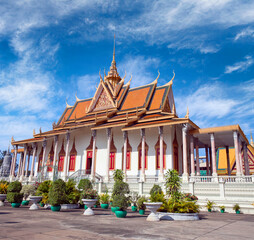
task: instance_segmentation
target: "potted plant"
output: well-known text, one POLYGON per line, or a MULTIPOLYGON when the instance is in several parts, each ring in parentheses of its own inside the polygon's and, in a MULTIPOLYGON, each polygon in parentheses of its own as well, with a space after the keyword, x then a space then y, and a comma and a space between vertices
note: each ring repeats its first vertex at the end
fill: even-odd
POLYGON ((4 202, 6 198, 7 193, 8 183, 7 181, 0 181, 0 206, 4 206, 4 202))
POLYGON ((238 203, 237 203, 233 206, 233 210, 235 210, 236 214, 240 214, 240 207, 238 203))
POLYGON ((113 207, 117 207, 120 209, 115 210, 115 213, 116 217, 121 218, 122 218, 126 217, 127 213, 126 209, 128 208, 128 204, 129 198, 127 197, 123 194, 122 195, 118 194, 113 197, 113 201, 112 205, 113 207))
POLYGON ((41 196, 42 201, 41 199, 40 206, 43 207, 44 207, 45 204, 48 204, 49 200, 48 196, 50 187, 52 183, 52 181, 48 180, 47 180, 45 181, 40 184, 39 185, 36 191, 36 196, 41 196))
POLYGON ((100 199, 101 205, 100 203, 101 208, 106 209, 108 209, 109 205, 109 203, 108 205, 110 197, 108 193, 104 193, 106 194, 102 194, 100 195, 100 199))
POLYGON ((33 185, 23 185, 22 190, 21 188, 21 193, 23 193, 23 197, 24 199, 21 204, 23 205, 27 205, 29 204, 29 200, 28 199, 30 195, 34 195, 36 191, 35 188, 35 186, 33 185))
POLYGON ((144 215, 146 207, 147 206, 143 203, 147 201, 148 200, 144 197, 140 197, 139 199, 138 197, 137 203, 137 207, 139 211, 139 212, 140 215, 144 215))
POLYGON ((61 179, 57 179, 59 180, 54 181, 51 186, 49 190, 48 196, 49 198, 49 202, 51 205, 51 210, 54 211, 60 211, 61 207, 61 203, 62 204, 66 203, 67 199, 66 192, 66 187, 65 182, 61 179))
POLYGON ((208 200, 206 206, 205 206, 208 210, 208 212, 211 212, 215 204, 213 201, 208 200))
POLYGON ((83 202, 87 208, 84 213, 84 215, 90 216, 95 214, 94 213, 92 209, 91 208, 97 201, 97 199, 98 195, 96 190, 91 189, 87 189, 82 192, 80 197, 83 202))
POLYGON ((221 205, 223 206, 219 206, 221 214, 222 213, 226 212, 225 211, 225 206, 221 205))
POLYGON ((137 203, 138 197, 139 199, 138 193, 134 192, 132 192, 130 197, 131 203, 131 209, 133 212, 137 211, 137 203))
POLYGON ((81 179, 78 185, 78 189, 80 190, 84 190, 82 191, 89 189, 93 189, 92 182, 88 179, 81 179))
POLYGON ((62 204, 61 208, 64 209, 70 209, 79 208, 78 201, 79 203, 80 195, 80 191, 75 187, 76 183, 73 179, 69 179, 66 183, 66 193, 67 199, 66 204, 62 204))
POLYGON ((6 197, 8 202, 10 202, 12 207, 15 208, 19 207, 21 203, 23 198, 23 194, 21 193, 20 192, 22 188, 22 184, 18 181, 14 181, 9 184, 7 190, 7 195, 6 197))

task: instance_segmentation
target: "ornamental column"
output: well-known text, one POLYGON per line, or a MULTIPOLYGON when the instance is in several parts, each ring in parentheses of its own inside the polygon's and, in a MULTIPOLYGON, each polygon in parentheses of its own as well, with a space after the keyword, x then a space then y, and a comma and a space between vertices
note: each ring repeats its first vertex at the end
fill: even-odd
POLYGON ((187 137, 188 125, 186 124, 184 124, 182 130, 182 134, 183 150, 183 172, 182 176, 183 178, 183 182, 188 182, 188 178, 189 176, 188 172, 187 157, 187 137))
POLYGON ((110 156, 110 152, 111 136, 111 128, 107 128, 106 130, 107 138, 107 151, 106 166, 106 171, 105 182, 109 182, 109 170, 110 156))
POLYGON ((34 172, 34 165, 35 161, 36 149, 36 143, 32 143, 32 147, 33 151, 32 160, 31 171, 30 172, 29 181, 32 181, 34 172))
POLYGON ((235 154, 236 164, 236 175, 239 176, 241 175, 240 164, 239 155, 239 151, 238 138, 238 134, 235 130, 233 133, 234 141, 235 154))
POLYGON ((123 132, 124 144, 124 148, 123 155, 124 153, 123 160, 123 165, 124 179, 126 183, 127 178, 126 171, 127 173, 126 169, 127 157, 127 144, 128 132, 126 131, 123 132))
POLYGON ((145 153, 145 140, 146 142, 145 133, 145 129, 141 129, 141 139, 142 143, 141 156, 141 169, 140 180, 141 182, 145 182, 145 156, 146 158, 145 153))
POLYGON ((92 130, 93 143, 92 152, 92 156, 91 171, 91 176, 90 176, 93 181, 95 174, 95 162, 96 146, 96 130, 92 130))
POLYGON ((210 175, 209 172, 209 163, 208 152, 208 148, 209 147, 205 146, 206 160, 206 170, 207 174, 205 175, 209 176, 210 175))
POLYGON ((14 159, 12 168, 11 173, 11 177, 10 181, 12 181, 12 180, 15 175, 15 170, 17 158, 18 146, 19 145, 15 145, 14 157, 13 161, 14 159))
POLYGON ((198 142, 197 140, 196 144, 196 148, 195 146, 196 150, 196 175, 199 176, 200 176, 200 171, 199 156, 199 149, 197 141, 198 142))
POLYGON ((55 170, 56 165, 57 155, 58 141, 59 143, 58 139, 58 135, 57 135, 55 136, 54 137, 54 151, 53 166, 53 175, 55 170))
POLYGON ((43 178, 44 173, 44 169, 46 156, 46 153, 47 141, 45 137, 42 143, 43 151, 42 161, 41 164, 41 177, 43 178))
POLYGON ((226 150, 227 164, 227 168, 228 174, 230 177, 231 173, 230 162, 229 152, 229 148, 230 147, 226 146, 226 150))
POLYGON ((210 134, 211 144, 211 148, 212 162, 211 160, 212 166, 212 176, 217 177, 217 173, 216 162, 216 157, 215 142, 214 133, 212 133, 210 134))
POLYGON ((28 157, 27 161, 26 170, 25 176, 28 177, 28 171, 30 160, 30 151, 28 151, 28 157))
POLYGON ((163 133, 163 128, 161 125, 159 128, 160 144, 160 157, 159 162, 160 160, 160 166, 159 181, 162 182, 164 181, 164 166, 163 161, 164 155, 163 140, 164 140, 163 136, 164 138, 163 133))
POLYGON ((192 135, 190 138, 190 143, 191 157, 191 176, 195 176, 195 166, 194 151, 194 140, 192 135))
POLYGON ((20 178, 20 182, 24 181, 23 180, 25 168, 26 159, 27 155, 27 148, 28 148, 27 144, 25 144, 24 149, 24 156, 22 165, 22 169, 20 178))
POLYGON ((242 144, 243 144, 244 161, 245 173, 245 175, 250 175, 249 168, 248 154, 247 151, 247 145, 244 141, 242 144))
POLYGON ((21 172, 23 164, 24 153, 22 151, 20 154, 19 164, 18 167, 17 176, 20 177, 22 170, 21 172))
POLYGON ((70 134, 71 133, 67 132, 66 137, 66 150, 65 159, 64 164, 65 162, 64 173, 64 179, 67 180, 68 174, 69 158, 69 152, 70 138, 70 134))
POLYGON ((243 175, 244 174, 243 169, 243 161, 242 154, 241 141, 240 137, 238 137, 238 141, 239 151, 239 158, 240 166, 241 174, 243 175))

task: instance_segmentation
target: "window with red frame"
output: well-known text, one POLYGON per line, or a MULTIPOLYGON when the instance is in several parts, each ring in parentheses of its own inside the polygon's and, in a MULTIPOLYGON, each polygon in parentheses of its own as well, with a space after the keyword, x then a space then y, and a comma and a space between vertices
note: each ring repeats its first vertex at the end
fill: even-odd
MULTIPOLYGON (((159 169, 160 169, 160 148, 157 148, 156 151, 156 168, 159 169)), ((165 154, 163 154, 163 167, 165 170, 165 154)), ((165 153, 165 148, 164 151, 165 153)))
MULTIPOLYGON (((50 166, 53 166, 53 161, 54 155, 51 154, 50 157, 50 166)), ((52 167, 47 167, 47 171, 50 172, 52 172, 52 167)))
POLYGON ((58 169, 58 171, 62 172, 63 170, 64 164, 64 160, 65 156, 61 155, 63 156, 59 156, 58 169))
POLYGON ((87 151, 87 155, 86 168, 88 174, 91 173, 92 159, 93 152, 91 151, 87 151))
MULTIPOLYGON (((138 161, 139 159, 138 164, 138 168, 141 169, 142 167, 142 149, 139 149, 139 156, 138 161)), ((145 170, 147 167, 147 149, 145 149, 145 170)))
POLYGON ((112 152, 110 154, 110 163, 109 170, 114 170, 115 168, 115 154, 116 153, 112 152))
POLYGON ((131 166, 130 165, 131 159, 131 155, 130 151, 127 151, 126 160, 126 170, 130 170, 131 166))
POLYGON ((75 165, 76 155, 70 155, 70 162, 69 167, 69 171, 75 171, 75 165))

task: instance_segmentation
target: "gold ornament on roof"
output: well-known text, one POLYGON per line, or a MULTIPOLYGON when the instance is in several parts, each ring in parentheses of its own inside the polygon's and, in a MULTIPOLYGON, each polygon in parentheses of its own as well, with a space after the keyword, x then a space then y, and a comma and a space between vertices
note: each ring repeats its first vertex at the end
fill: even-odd
POLYGON ((66 108, 71 108, 72 106, 67 103, 67 97, 66 99, 66 108))
POLYGON ((185 116, 185 118, 189 118, 189 108, 187 106, 187 112, 185 116))
POLYGON ((41 126, 39 130, 40 134, 42 134, 42 131, 41 126))
POLYGON ((253 148, 254 146, 253 137, 252 136, 252 132, 250 132, 251 142, 250 140, 250 144, 253 148))
POLYGON ((15 141, 13 136, 12 135, 11 142, 12 143, 15 141))
POLYGON ((35 129, 33 129, 33 136, 36 135, 35 129))
POLYGON ((75 96, 77 102, 81 100, 77 97, 77 93, 76 91, 75 96))

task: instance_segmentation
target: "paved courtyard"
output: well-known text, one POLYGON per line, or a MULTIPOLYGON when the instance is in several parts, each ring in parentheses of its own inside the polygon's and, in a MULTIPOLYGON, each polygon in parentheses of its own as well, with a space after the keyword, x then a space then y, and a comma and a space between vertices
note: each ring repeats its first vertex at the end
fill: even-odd
POLYGON ((147 222, 146 217, 129 211, 126 219, 119 219, 112 215, 111 210, 95 209, 96 216, 86 216, 82 215, 83 209, 66 210, 59 212, 54 212, 41 208, 37 211, 29 211, 27 206, 16 209, 11 208, 9 204, 5 206, 0 208, 0 239, 31 239, 29 240, 38 239, 63 240, 78 239, 110 239, 114 240, 119 239, 197 239, 201 240, 210 239, 223 239, 227 240, 242 239, 254 239, 254 215, 239 215, 226 213, 222 214, 218 212, 210 213, 204 212, 200 213, 201 221, 173 221, 147 222))

